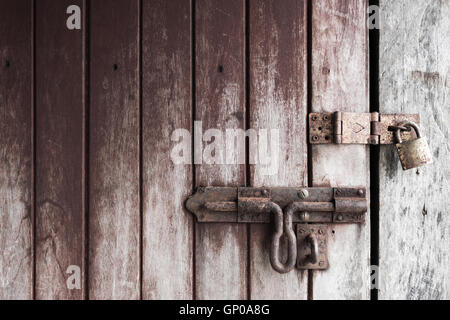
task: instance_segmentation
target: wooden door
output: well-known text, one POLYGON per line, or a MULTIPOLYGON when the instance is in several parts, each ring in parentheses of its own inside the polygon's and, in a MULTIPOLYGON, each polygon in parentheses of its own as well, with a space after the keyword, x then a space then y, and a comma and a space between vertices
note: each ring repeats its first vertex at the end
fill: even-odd
POLYGON ((184 207, 184 201, 200 186, 311 186, 369 187, 369 147, 364 145, 308 145, 308 112, 342 111, 369 112, 367 1, 355 0, 175 0, 38 0, 0 1, 0 94, 1 98, 0 139, 0 298, 39 299, 370 299, 370 212, 364 225, 331 226, 328 231, 329 269, 324 271, 292 271, 283 275, 274 271, 269 262, 270 225, 227 223, 200 224, 184 207), (234 155, 238 162, 224 165, 227 154, 211 153, 212 163, 204 159, 205 150, 216 140, 207 134, 221 132, 226 141, 226 129, 254 130, 261 133, 275 130, 277 138, 271 160, 277 164, 268 174, 266 165, 252 163, 248 146, 234 155), (190 145, 186 163, 176 164, 171 156, 174 146, 183 140, 190 145), (66 25, 71 4, 81 8, 81 29, 69 29, 66 25))

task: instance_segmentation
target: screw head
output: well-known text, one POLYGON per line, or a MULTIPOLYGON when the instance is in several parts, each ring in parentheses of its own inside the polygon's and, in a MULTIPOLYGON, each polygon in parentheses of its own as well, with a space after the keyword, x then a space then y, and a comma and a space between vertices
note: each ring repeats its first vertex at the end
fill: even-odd
POLYGON ((343 219, 342 213, 341 215, 340 213, 337 217, 338 222, 339 221, 342 221, 343 219))
POLYGON ((322 235, 324 233, 322 229, 320 229, 319 228, 318 233, 322 235))
POLYGON ((306 199, 305 198, 309 197, 309 191, 306 189, 302 189, 298 192, 298 196, 302 199, 306 199))
POLYGON ((358 195, 363 196, 364 194, 364 190, 360 189, 358 191, 358 195))
POLYGON ((318 141, 319 139, 320 138, 316 135, 312 136, 312 138, 313 141, 318 141))
POLYGON ((319 263, 319 266, 323 266, 324 264, 323 260, 322 262, 321 260, 319 263))
POLYGON ((314 121, 317 121, 318 120, 318 116, 317 115, 313 115, 311 119, 314 121))
POLYGON ((324 115, 323 119, 326 121, 330 120, 329 119, 329 116, 328 115, 324 115))
POLYGON ((308 221, 309 219, 309 213, 307 212, 303 212, 301 215, 302 222, 303 221, 308 221))
POLYGON ((268 191, 267 190, 263 190, 262 193, 263 196, 267 197, 268 195, 268 191))

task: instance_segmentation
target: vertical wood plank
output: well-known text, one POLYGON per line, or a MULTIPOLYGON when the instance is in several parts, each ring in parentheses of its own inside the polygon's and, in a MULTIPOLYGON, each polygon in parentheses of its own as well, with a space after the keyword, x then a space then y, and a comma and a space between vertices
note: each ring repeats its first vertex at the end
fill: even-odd
POLYGON ((82 7, 82 1, 60 1, 45 0, 36 2, 36 176, 36 299, 84 299, 84 219, 83 204, 84 200, 83 187, 83 141, 84 137, 83 126, 83 118, 84 102, 83 98, 84 72, 83 36, 81 30, 69 30, 66 26, 66 10, 68 6, 74 4, 82 7), (77 266, 81 272, 81 289, 69 289, 66 282, 70 274, 66 273, 69 266, 77 266))
POLYGON ((403 171, 393 146, 382 146, 380 154, 380 242, 379 299, 403 299, 414 300, 439 299, 450 300, 450 217, 447 212, 450 207, 449 188, 450 172, 448 162, 450 155, 449 131, 450 115, 448 111, 450 92, 450 21, 450 1, 389 1, 381 0, 380 59, 380 113, 421 113, 421 133, 426 137, 433 155, 434 164, 408 171, 403 171))
POLYGON ((90 3, 90 113, 89 216, 89 299, 138 299, 140 295, 140 260, 139 137, 139 20, 138 1, 120 0, 116 1, 96 0, 90 3))
MULTIPOLYGON (((195 120, 202 121, 203 131, 214 128, 221 130, 225 141, 225 128, 237 128, 244 129, 245 101, 245 49, 244 0, 221 1, 217 0, 195 0, 195 48, 196 52, 195 75, 195 97, 196 101, 195 112, 195 120)), ((196 224, 196 257, 196 299, 245 299, 247 291, 247 234, 245 225, 229 224, 196 224)), ((206 164, 196 165, 195 174, 195 186, 237 186, 245 184, 245 164, 206 164)), ((194 144, 194 148, 199 148, 199 144, 194 144)), ((203 148, 209 143, 204 142, 203 148)))
MULTIPOLYGON (((267 140, 270 141, 270 129, 279 130, 279 149, 275 149, 273 144, 269 143, 269 153, 274 170, 268 170, 268 165, 258 164, 251 166, 251 185, 256 187, 267 186, 307 186, 307 156, 306 133, 307 101, 307 45, 306 0, 294 0, 284 1, 282 5, 276 1, 250 0, 249 4, 250 102, 250 128, 258 130, 267 129, 267 140)), ((251 299, 307 299, 307 272, 294 270, 286 274, 279 274, 271 267, 269 259, 270 241, 273 225, 250 225, 250 267, 251 299)), ((259 131, 259 150, 263 143, 261 139, 262 131, 259 131)))
POLYGON ((0 1, 0 139, 0 289, 0 299, 32 299, 33 248, 32 205, 32 107, 32 9, 32 2, 28 0, 0 1))
MULTIPOLYGON (((143 117, 142 121, 143 147, 142 163, 143 173, 143 299, 193 299, 193 216, 184 210, 184 201, 192 193, 192 164, 176 164, 170 158, 172 149, 178 141, 171 141, 172 133, 179 128, 191 131, 192 124, 191 23, 191 0, 152 0, 143 2, 143 33, 142 38, 143 58, 143 117)), ((182 141, 192 143, 188 136, 188 141, 182 141)))
MULTIPOLYGON (((366 24, 367 1, 355 0, 336 0, 328 1, 312 0, 312 112, 331 112, 336 111, 369 112, 368 87, 368 30, 366 24)), ((313 272, 313 299, 370 299, 370 224, 369 213, 367 213, 365 225, 334 225, 330 228, 328 238, 328 256, 330 266, 328 270, 313 272)), ((365 186, 369 193, 369 147, 362 145, 313 145, 312 150, 312 178, 313 186, 365 186)))

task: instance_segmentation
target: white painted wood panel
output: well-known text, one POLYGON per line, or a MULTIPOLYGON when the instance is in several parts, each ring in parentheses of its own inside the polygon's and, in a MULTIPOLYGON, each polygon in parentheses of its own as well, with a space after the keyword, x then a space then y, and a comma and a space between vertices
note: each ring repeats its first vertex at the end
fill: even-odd
POLYGON ((380 58, 380 111, 386 113, 420 113, 422 133, 427 137, 434 157, 434 163, 416 170, 402 171, 394 146, 381 146, 380 165, 380 288, 379 295, 380 299, 450 299, 450 217, 448 213, 450 206, 449 187, 450 172, 449 168, 450 148, 449 138, 450 118, 449 108, 450 82, 450 1, 397 0, 393 1, 381 0, 380 58))
MULTIPOLYGON (((348 111, 353 112, 369 112, 368 87, 368 33, 366 22, 367 1, 355 0, 344 0, 325 1, 314 0, 312 10, 312 112, 348 111)), ((365 225, 334 225, 330 227, 328 238, 328 255, 330 267, 325 271, 313 271, 313 299, 368 299, 370 295, 370 213, 367 212, 365 225)), ((312 149, 312 178, 313 186, 343 186, 349 187, 366 186, 369 195, 369 147, 364 145, 314 145, 312 149)))

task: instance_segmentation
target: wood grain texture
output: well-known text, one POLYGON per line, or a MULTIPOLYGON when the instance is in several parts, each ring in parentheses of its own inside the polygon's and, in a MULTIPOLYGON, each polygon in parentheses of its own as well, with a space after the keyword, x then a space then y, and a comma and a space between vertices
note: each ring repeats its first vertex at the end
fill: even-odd
POLYGON ((172 149, 178 141, 171 141, 172 133, 177 129, 190 130, 192 126, 191 37, 191 0, 153 0, 144 2, 143 11, 143 117, 142 121, 143 139, 143 154, 142 158, 143 178, 143 299, 193 299, 193 216, 185 210, 183 204, 192 191, 192 164, 175 164, 170 157, 172 149))
POLYGON ((83 36, 81 30, 68 30, 65 24, 67 18, 66 9, 71 3, 82 7, 82 1, 60 1, 45 0, 36 2, 36 166, 36 299, 84 299, 84 227, 83 160, 83 141, 84 137, 83 124, 84 100, 83 96, 84 74, 83 36), (70 265, 78 266, 81 271, 81 289, 69 289, 66 282, 69 276, 66 272, 70 265))
MULTIPOLYGON (((367 1, 355 0, 341 0, 325 1, 313 0, 312 8, 312 112, 330 112, 337 111, 368 112, 368 31, 366 24, 367 1)), ((328 245, 329 270, 313 272, 313 299, 368 299, 370 286, 370 220, 368 211, 364 225, 334 225, 330 231, 328 245)), ((312 175, 313 186, 345 186, 349 187, 364 186, 369 190, 369 146, 353 145, 312 145, 312 175)))
MULTIPOLYGON (((223 135, 225 128, 244 128, 245 102, 245 49, 244 0, 221 1, 217 0, 196 0, 195 15, 195 80, 195 95, 196 99, 195 120, 202 121, 204 131, 213 128, 221 130, 223 135)), ((245 299, 247 295, 247 234, 245 225, 229 224, 196 224, 195 240, 196 250, 195 257, 196 299, 245 299)), ((245 185, 245 164, 208 164, 196 164, 195 179, 196 186, 234 186, 245 185)), ((209 143, 203 142, 203 148, 209 143)))
POLYGON ((90 108, 89 221, 89 299, 140 299, 140 238, 139 159, 139 20, 138 1, 121 0, 115 1, 97 0, 90 3, 90 108))
MULTIPOLYGON (((269 153, 274 170, 268 170, 269 166, 262 164, 251 165, 251 186, 299 186, 307 186, 307 147, 306 143, 307 91, 306 0, 287 0, 281 5, 276 1, 249 0, 249 12, 250 92, 250 128, 258 130, 263 129, 275 129, 279 131, 279 147, 277 151, 269 142, 269 153)), ((250 271, 251 299, 307 299, 307 272, 295 270, 282 275, 272 269, 269 259, 270 238, 274 226, 264 225, 250 225, 250 271)), ((260 131, 259 149, 262 147, 261 137, 264 133, 260 131)))
POLYGON ((449 188, 450 172, 449 168, 450 146, 449 140, 450 122, 449 106, 450 84, 450 1, 389 1, 381 0, 380 58, 380 111, 386 113, 421 113, 421 133, 427 137, 433 156, 434 164, 407 171, 402 170, 395 149, 391 146, 381 147, 380 162, 380 278, 379 299, 450 299, 450 218, 448 211, 450 207, 449 188))
POLYGON ((31 1, 25 0, 18 1, 0 1, 0 134, 0 299, 32 299, 33 248, 32 205, 32 112, 32 72, 31 68, 32 46, 32 12, 31 1))

